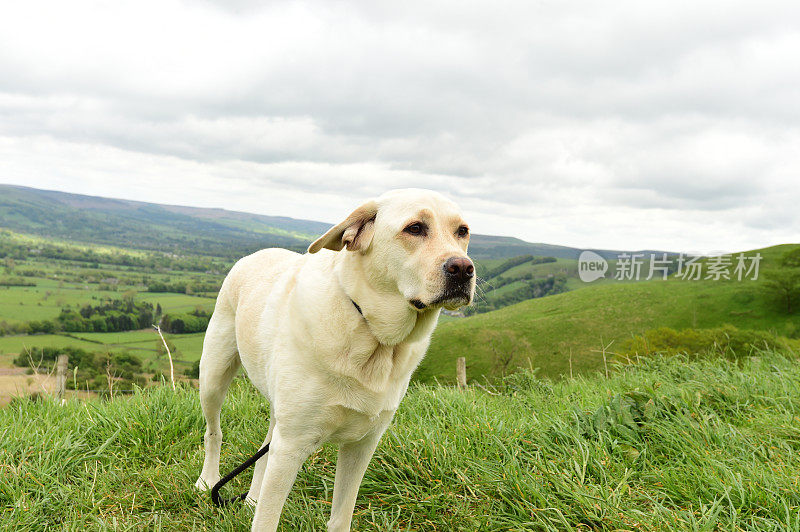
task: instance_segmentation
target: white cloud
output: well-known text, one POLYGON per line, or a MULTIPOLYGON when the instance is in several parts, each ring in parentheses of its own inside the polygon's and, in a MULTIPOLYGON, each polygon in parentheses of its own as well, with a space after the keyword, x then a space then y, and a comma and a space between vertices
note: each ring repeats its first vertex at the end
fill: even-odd
POLYGON ((796 210, 800 105, 795 88, 799 86, 800 6, 795 3, 668 2, 417 3, 334 3, 180 2, 168 1, 131 3, 21 2, 6 7, 0 26, 0 181, 151 201, 212 206, 333 221, 358 200, 396 186, 439 188, 461 202, 479 231, 567 245, 616 248, 739 249, 798 239, 800 218, 796 210))

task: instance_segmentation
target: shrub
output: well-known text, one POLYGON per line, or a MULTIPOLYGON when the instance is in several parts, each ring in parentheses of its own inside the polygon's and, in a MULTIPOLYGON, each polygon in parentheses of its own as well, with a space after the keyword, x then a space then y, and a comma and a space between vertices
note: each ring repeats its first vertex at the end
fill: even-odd
POLYGON ((785 341, 774 335, 764 331, 741 330, 729 324, 722 327, 707 329, 687 329, 677 330, 666 327, 657 328, 623 342, 620 349, 615 356, 615 360, 619 362, 633 361, 637 357, 659 354, 669 355, 684 354, 691 357, 703 355, 719 356, 734 359, 750 356, 754 351, 765 350, 785 351, 788 347, 785 341))
POLYGON ((43 371, 49 371, 53 366, 59 354, 68 354, 68 370, 67 389, 84 389, 105 390, 107 386, 106 368, 110 360, 112 375, 121 380, 115 381, 115 389, 132 389, 132 383, 140 383, 143 387, 144 381, 139 375, 142 371, 142 362, 134 355, 128 352, 110 354, 99 352, 88 352, 80 348, 66 347, 31 348, 29 357, 28 352, 21 353, 12 361, 16 366, 25 367, 37 366, 43 371), (72 372, 78 367, 77 375, 73 378, 72 372), (118 387, 117 382, 123 383, 118 387))
POLYGON ((208 325, 211 314, 200 310, 198 310, 185 314, 168 314, 164 315, 161 321, 161 327, 164 331, 175 334, 180 334, 200 332, 204 332, 208 325))
POLYGON ((200 361, 198 360, 193 363, 190 367, 184 370, 184 375, 190 378, 199 379, 199 373, 200 361))

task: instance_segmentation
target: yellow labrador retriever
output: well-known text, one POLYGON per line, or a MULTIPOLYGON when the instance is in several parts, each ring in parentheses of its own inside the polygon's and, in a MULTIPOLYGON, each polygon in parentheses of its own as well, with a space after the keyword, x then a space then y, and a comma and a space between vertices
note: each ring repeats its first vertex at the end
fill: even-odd
POLYGON ((256 387, 270 402, 270 423, 265 443, 270 443, 269 452, 257 461, 247 500, 256 506, 252 530, 276 531, 282 509, 302 462, 325 442, 340 443, 329 530, 348 531, 359 487, 375 449, 407 389, 412 373, 423 358, 442 307, 454 309, 471 303, 475 287, 474 265, 466 255, 470 232, 456 204, 436 192, 414 189, 391 191, 362 205, 311 245, 304 256, 284 249, 264 249, 238 261, 223 282, 205 338, 200 366, 200 397, 206 422, 204 466, 196 487, 207 490, 220 479, 219 467, 221 440, 220 411, 227 389, 241 364, 256 387))

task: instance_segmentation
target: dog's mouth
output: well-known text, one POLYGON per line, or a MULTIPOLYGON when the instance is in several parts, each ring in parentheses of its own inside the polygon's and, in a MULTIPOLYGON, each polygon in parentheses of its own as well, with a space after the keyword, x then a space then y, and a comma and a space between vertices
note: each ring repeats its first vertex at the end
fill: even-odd
POLYGON ((419 310, 424 310, 429 305, 427 305, 420 300, 418 299, 412 299, 409 301, 412 306, 419 310))
POLYGON ((433 307, 444 307, 451 311, 470 304, 472 299, 472 294, 469 287, 464 287, 455 289, 447 289, 431 301, 426 303, 419 299, 412 299, 408 301, 416 310, 423 310, 433 307))

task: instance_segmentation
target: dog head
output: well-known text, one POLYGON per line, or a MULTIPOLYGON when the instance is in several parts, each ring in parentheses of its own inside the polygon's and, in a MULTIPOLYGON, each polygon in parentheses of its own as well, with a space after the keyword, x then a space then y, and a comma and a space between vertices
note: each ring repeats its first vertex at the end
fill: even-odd
POLYGON ((466 254, 470 236, 469 230, 457 205, 440 194, 432 191, 416 189, 404 189, 390 191, 360 206, 342 221, 309 246, 308 251, 314 253, 324 248, 356 254, 369 282, 375 289, 399 292, 410 305, 418 310, 441 307, 453 310, 472 302, 475 288, 474 265, 466 254))

